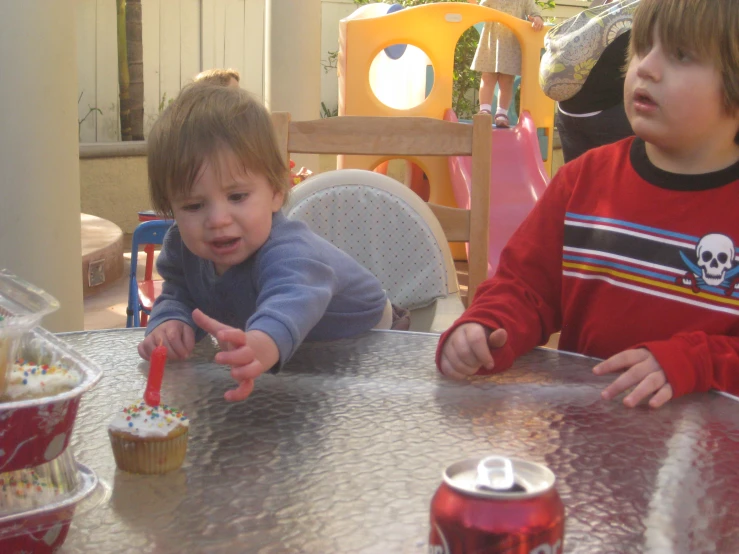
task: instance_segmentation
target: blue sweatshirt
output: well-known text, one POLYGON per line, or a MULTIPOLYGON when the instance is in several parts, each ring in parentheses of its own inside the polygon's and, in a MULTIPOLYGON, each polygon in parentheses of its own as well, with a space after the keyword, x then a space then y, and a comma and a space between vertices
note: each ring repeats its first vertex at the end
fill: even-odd
POLYGON ((350 337, 373 328, 381 319, 388 298, 377 278, 347 254, 314 233, 302 222, 289 220, 280 211, 273 216, 271 233, 265 244, 244 262, 230 268, 221 276, 216 275, 213 263, 196 256, 184 244, 176 224, 167 232, 157 263, 157 270, 164 280, 162 293, 155 301, 145 334, 167 320, 179 320, 193 327, 200 341, 206 333, 195 325, 191 314, 195 308, 231 327, 262 331, 273 339, 279 350, 281 366, 288 361, 303 340, 326 340, 350 337))

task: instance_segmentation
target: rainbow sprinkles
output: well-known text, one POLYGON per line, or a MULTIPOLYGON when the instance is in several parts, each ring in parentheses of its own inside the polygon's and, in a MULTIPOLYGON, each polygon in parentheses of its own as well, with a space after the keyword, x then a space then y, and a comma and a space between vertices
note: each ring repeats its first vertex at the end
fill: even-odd
POLYGON ((58 365, 38 364, 19 359, 12 368, 8 376, 7 389, 5 395, 6 400, 19 400, 51 396, 74 389, 82 380, 82 375, 76 370, 66 368, 58 365))
POLYGON ((189 419, 182 411, 164 404, 154 407, 147 404, 143 399, 136 403, 124 408, 118 413, 110 424, 109 429, 117 431, 124 431, 139 437, 155 436, 162 437, 167 435, 174 429, 178 427, 189 427, 189 419))

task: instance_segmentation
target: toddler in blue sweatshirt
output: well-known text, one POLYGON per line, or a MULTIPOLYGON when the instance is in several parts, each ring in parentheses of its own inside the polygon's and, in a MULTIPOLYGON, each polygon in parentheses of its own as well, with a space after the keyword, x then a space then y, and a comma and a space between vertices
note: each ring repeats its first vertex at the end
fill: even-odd
POLYGON ((289 192, 288 169, 278 147, 271 119, 264 106, 241 89, 198 83, 187 86, 154 124, 148 140, 148 168, 152 206, 160 213, 174 218, 176 222, 165 237, 156 267, 164 281, 161 295, 156 299, 139 352, 147 361, 158 343, 166 345, 170 359, 186 359, 197 341, 210 332, 223 346, 215 361, 229 365, 238 387, 225 393, 226 401, 244 400, 252 391, 255 378, 271 368, 286 363, 303 340, 325 340, 349 337, 374 328, 390 328, 393 309, 377 278, 345 253, 312 232, 303 222, 287 220, 280 210, 289 192))

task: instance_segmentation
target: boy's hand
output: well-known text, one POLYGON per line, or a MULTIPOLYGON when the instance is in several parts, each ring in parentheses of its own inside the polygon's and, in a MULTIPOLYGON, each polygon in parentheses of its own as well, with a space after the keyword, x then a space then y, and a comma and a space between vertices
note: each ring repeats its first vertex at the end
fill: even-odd
POLYGON ((157 326, 138 346, 138 352, 143 359, 149 361, 153 351, 160 343, 167 347, 167 353, 168 359, 175 360, 183 360, 189 358, 194 347, 195 341, 195 335, 193 330, 190 326, 183 322, 178 320, 168 320, 157 326))
POLYGON ((539 16, 529 16, 528 19, 532 24, 532 28, 536 31, 540 31, 543 27, 543 19, 539 16))
POLYGON ((216 338, 222 351, 216 354, 215 359, 216 363, 231 366, 231 376, 238 384, 238 388, 227 391, 224 395, 226 401, 240 401, 246 399, 254 389, 254 379, 266 371, 265 367, 257 358, 254 351, 247 343, 247 332, 223 324, 196 309, 193 313, 193 319, 198 326, 216 338))
POLYGON ((507 332, 503 329, 497 329, 488 336, 488 330, 480 324, 474 323, 467 323, 459 326, 447 339, 442 350, 440 361, 440 369, 443 374, 454 379, 464 379, 475 374, 482 366, 491 371, 494 366, 491 350, 503 347, 507 340, 507 332))
POLYGON ((592 368, 595 374, 600 375, 623 370, 627 370, 605 389, 601 393, 602 399, 609 400, 631 387, 635 387, 622 401, 628 407, 634 407, 647 397, 651 396, 648 405, 653 408, 658 408, 672 398, 673 391, 663 370, 653 355, 645 348, 622 351, 592 368))

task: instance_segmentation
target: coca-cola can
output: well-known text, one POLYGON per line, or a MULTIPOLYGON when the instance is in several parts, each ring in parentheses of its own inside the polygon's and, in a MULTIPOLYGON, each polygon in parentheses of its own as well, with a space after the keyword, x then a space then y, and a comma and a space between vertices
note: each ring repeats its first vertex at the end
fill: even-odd
POLYGON ((489 456, 481 459, 469 459, 452 464, 443 473, 443 480, 431 502, 429 554, 562 554, 564 542, 564 506, 555 488, 555 475, 546 466, 528 461, 500 456, 489 456))

